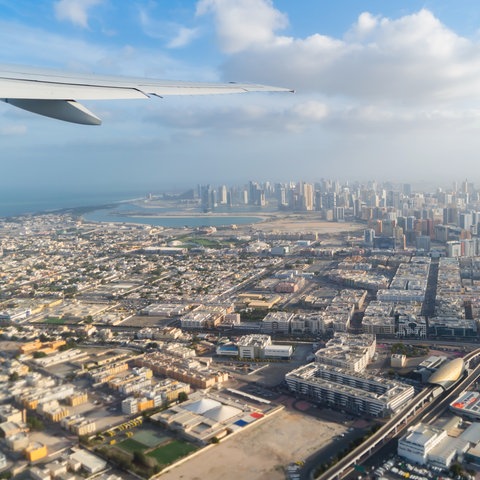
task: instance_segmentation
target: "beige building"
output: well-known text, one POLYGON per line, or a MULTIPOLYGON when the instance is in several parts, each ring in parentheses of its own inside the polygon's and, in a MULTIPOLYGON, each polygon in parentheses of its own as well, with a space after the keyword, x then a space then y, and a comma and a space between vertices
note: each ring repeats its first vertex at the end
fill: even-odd
POLYGON ((406 364, 406 355, 400 354, 392 354, 391 357, 391 367, 396 368, 401 368, 405 366, 406 364))
POLYGON ((325 365, 329 365, 342 368, 356 372, 363 372, 375 354, 376 344, 376 339, 375 335, 367 334, 354 335, 336 332, 333 338, 326 343, 325 348, 318 350, 315 355, 315 361, 325 365))

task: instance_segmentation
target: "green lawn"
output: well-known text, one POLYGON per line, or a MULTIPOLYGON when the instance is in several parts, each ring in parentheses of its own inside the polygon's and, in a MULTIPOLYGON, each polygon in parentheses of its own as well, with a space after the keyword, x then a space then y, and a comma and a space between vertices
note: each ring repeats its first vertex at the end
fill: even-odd
POLYGON ((169 433, 152 429, 146 428, 142 428, 140 431, 136 432, 132 438, 133 439, 149 448, 154 448, 162 444, 169 442, 173 437, 169 433))
POLYGON ((144 451, 148 448, 145 445, 133 439, 129 438, 129 439, 124 440, 118 444, 119 447, 124 450, 128 452, 132 453, 135 451, 144 451))
POLYGON ((175 440, 170 443, 166 445, 160 447, 148 453, 147 455, 157 460, 159 465, 166 465, 170 464, 196 450, 198 448, 193 445, 185 442, 175 440))
POLYGON ((49 317, 44 320, 45 323, 50 324, 64 324, 65 322, 65 320, 61 318, 55 317, 49 317))

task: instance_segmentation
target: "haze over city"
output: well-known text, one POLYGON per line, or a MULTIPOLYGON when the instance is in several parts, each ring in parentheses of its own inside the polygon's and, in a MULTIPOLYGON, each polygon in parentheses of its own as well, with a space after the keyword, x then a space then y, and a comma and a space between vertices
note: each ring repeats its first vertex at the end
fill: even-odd
POLYGON ((3 151, 1 189, 17 196, 35 188, 39 196, 59 192, 117 192, 189 185, 193 182, 227 182, 266 178, 273 181, 303 177, 313 181, 326 177, 420 182, 424 181, 449 182, 452 177, 474 180, 479 142, 480 53, 478 37, 479 13, 475 2, 409 1, 400 5, 379 1, 333 3, 310 1, 228 0, 116 2, 105 0, 64 0, 45 2, 21 1, 0 1, 0 36, 3 46, 2 62, 48 67, 69 71, 185 80, 254 82, 295 88, 296 94, 254 94, 234 96, 153 99, 149 101, 85 102, 106 121, 101 128, 80 127, 33 116, 6 105, 0 105, 0 132, 3 151))
POLYGON ((480 7, 472 0, 345 1, 291 0, 0 0, 0 100, 0 135, 2 150, 0 189, 0 479, 207 480, 391 480, 480 479, 480 179, 476 169, 480 140, 480 7), (197 94, 200 82, 221 83, 208 91, 243 90, 242 95, 172 96, 161 81, 91 82, 92 74, 187 81, 197 94), (5 64, 41 67, 32 74, 5 64), (112 100, 119 97, 154 96, 148 100, 112 100))

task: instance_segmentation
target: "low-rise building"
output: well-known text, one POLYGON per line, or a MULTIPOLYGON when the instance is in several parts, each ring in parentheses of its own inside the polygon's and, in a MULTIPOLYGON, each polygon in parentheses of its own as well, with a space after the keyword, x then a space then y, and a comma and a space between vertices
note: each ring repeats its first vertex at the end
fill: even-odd
POLYGON ((353 372, 345 369, 315 363, 305 365, 287 374, 285 378, 288 386, 291 391, 301 395, 313 402, 327 404, 337 409, 341 408, 356 414, 366 414, 375 417, 385 417, 397 411, 405 405, 414 395, 413 387, 396 381, 361 373, 353 372))
POLYGON ((419 464, 426 464, 429 454, 434 447, 440 443, 443 439, 447 437, 447 432, 444 430, 433 426, 422 424, 418 424, 409 428, 407 433, 398 440, 398 455, 419 464))
POLYGON ((156 374, 175 379, 189 384, 199 388, 208 388, 224 382, 228 380, 228 373, 220 370, 213 369, 207 365, 202 365, 197 359, 186 359, 172 358, 172 356, 161 352, 153 352, 140 357, 135 358, 134 362, 136 366, 145 366, 149 368, 156 374))
POLYGON ((392 354, 390 363, 392 368, 401 368, 405 366, 406 364, 406 355, 402 354, 392 354))
POLYGON ((14 407, 10 404, 6 404, 4 405, 0 405, 0 422, 14 422, 19 423, 25 421, 24 414, 23 412, 14 407))
POLYGON ((26 447, 24 452, 26 457, 29 462, 34 462, 41 459, 46 457, 48 453, 46 445, 42 443, 38 442, 33 442, 26 447))
POLYGON ((269 312, 263 319, 261 328, 262 332, 271 333, 281 333, 288 334, 290 331, 290 327, 291 321, 294 317, 294 313, 286 312, 279 312, 269 312))
POLYGON ((364 371, 375 353, 376 345, 376 339, 375 335, 367 334, 355 335, 336 332, 333 338, 326 343, 325 348, 318 350, 315 354, 315 362, 335 366, 358 372, 364 371))
POLYGON ((241 337, 237 343, 239 357, 243 359, 250 359, 263 358, 264 354, 264 348, 272 344, 271 337, 267 335, 258 335, 254 334, 252 335, 248 335, 241 337))

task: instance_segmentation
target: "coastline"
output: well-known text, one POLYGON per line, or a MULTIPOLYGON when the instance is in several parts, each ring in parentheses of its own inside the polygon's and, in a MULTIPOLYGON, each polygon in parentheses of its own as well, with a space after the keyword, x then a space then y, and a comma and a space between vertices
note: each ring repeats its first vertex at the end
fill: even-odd
POLYGON ((146 215, 141 212, 112 212, 108 214, 110 218, 81 218, 94 223, 117 223, 146 224, 168 228, 194 228, 210 226, 225 228, 235 225, 239 229, 252 229, 266 233, 277 233, 281 232, 294 233, 311 233, 335 235, 341 233, 354 232, 365 228, 364 224, 353 222, 337 222, 327 221, 321 218, 318 212, 304 213, 281 212, 255 213, 246 212, 236 213, 220 213, 182 212, 177 210, 173 212, 159 212, 146 215))
POLYGON ((257 218, 261 220, 266 220, 277 217, 274 215, 257 214, 243 213, 210 213, 208 214, 196 212, 189 212, 155 213, 147 214, 139 212, 112 212, 110 216, 119 216, 133 218, 156 218, 160 219, 167 218, 203 218, 207 219, 220 218, 257 218))
POLYGON ((314 232, 322 234, 333 234, 357 231, 364 228, 364 224, 353 222, 333 222, 324 220, 317 212, 290 212, 274 211, 264 212, 260 211, 220 212, 211 212, 207 213, 196 211, 190 206, 183 210, 178 209, 178 205, 169 205, 171 211, 153 212, 143 212, 133 209, 129 211, 114 211, 120 205, 131 204, 135 207, 131 200, 119 200, 114 202, 46 210, 33 213, 27 213, 1 217, 5 219, 27 216, 36 216, 52 214, 69 214, 86 222, 98 224, 105 223, 124 224, 149 225, 166 228, 196 228, 210 226, 225 228, 235 225, 239 228, 253 229, 266 233, 286 232, 295 233, 301 233, 314 232))

